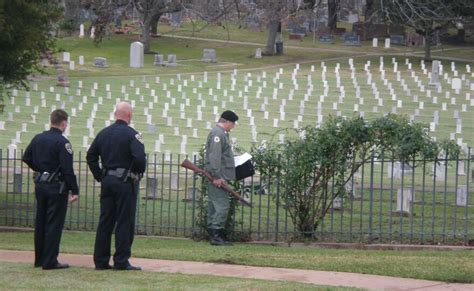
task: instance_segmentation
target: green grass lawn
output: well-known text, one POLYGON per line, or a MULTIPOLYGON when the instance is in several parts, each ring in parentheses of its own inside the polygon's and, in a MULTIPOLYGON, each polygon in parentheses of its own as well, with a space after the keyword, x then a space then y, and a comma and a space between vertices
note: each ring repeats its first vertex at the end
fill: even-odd
POLYGON ((86 268, 76 267, 56 272, 46 272, 40 269, 32 268, 30 264, 20 264, 0 262, 0 289, 5 290, 21 289, 38 290, 63 290, 74 289, 95 290, 99 289, 114 290, 127 290, 131 289, 140 290, 256 290, 358 290, 354 288, 342 288, 319 286, 294 282, 270 281, 200 275, 190 275, 147 272, 99 272, 86 268))
MULTIPOLYGON (((189 240, 162 239, 155 237, 136 237, 132 252, 134 257, 175 260, 215 262, 259 266, 282 267, 315 270, 350 272, 442 281, 474 283, 474 253, 470 251, 393 251, 320 249, 307 247, 284 247, 242 244, 236 244, 232 247, 224 248, 218 248, 211 246, 206 242, 196 242, 189 240)), ((93 251, 94 233, 84 232, 66 232, 63 236, 61 251, 67 253, 91 254, 93 251)), ((2 232, 0 238, 0 249, 23 250, 33 250, 33 234, 29 232, 2 232)))

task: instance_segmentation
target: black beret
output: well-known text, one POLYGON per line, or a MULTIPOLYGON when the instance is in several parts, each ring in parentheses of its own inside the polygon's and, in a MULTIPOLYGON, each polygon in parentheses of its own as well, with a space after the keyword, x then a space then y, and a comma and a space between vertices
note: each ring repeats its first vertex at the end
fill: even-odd
POLYGON ((221 118, 235 123, 239 118, 233 111, 227 110, 221 114, 221 118))

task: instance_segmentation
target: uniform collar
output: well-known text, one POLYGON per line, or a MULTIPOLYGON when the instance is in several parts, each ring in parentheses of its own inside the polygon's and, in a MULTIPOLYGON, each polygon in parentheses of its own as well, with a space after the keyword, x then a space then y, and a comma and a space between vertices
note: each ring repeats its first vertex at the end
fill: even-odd
POLYGON ((52 132, 54 132, 62 134, 62 131, 59 129, 55 127, 51 127, 50 130, 52 132))
POLYGON ((224 132, 225 134, 229 134, 228 133, 223 127, 218 124, 217 123, 217 128, 218 128, 224 132))
POLYGON ((129 125, 124 121, 119 119, 115 121, 116 124, 129 125))

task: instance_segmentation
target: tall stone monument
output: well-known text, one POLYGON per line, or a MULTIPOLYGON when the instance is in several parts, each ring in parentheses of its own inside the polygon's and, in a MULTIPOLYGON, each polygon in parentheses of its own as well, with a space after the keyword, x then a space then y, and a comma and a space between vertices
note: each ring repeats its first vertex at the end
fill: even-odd
POLYGON ((144 66, 144 51, 143 44, 140 42, 133 42, 130 47, 130 67, 135 68, 140 68, 144 66))

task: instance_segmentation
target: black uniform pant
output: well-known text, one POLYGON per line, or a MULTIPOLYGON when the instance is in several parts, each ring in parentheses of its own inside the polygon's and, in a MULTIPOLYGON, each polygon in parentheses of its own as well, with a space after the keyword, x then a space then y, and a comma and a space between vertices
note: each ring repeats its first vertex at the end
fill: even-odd
POLYGON ((35 233, 34 237, 35 247, 35 266, 37 267, 41 266, 46 268, 54 266, 58 263, 57 259, 59 252, 59 247, 67 210, 67 195, 63 194, 59 195, 59 183, 47 184, 41 184, 37 183, 35 186, 35 191, 37 203, 36 210, 35 233))
POLYGON ((115 243, 114 266, 119 267, 126 267, 129 263, 129 259, 131 255, 131 248, 133 241, 138 187, 138 183, 133 184, 130 180, 126 182, 114 176, 105 176, 101 183, 101 196, 100 201, 101 205, 99 225, 97 229, 94 252, 94 262, 96 267, 103 267, 109 264, 111 253, 111 236, 115 226, 115 243))

